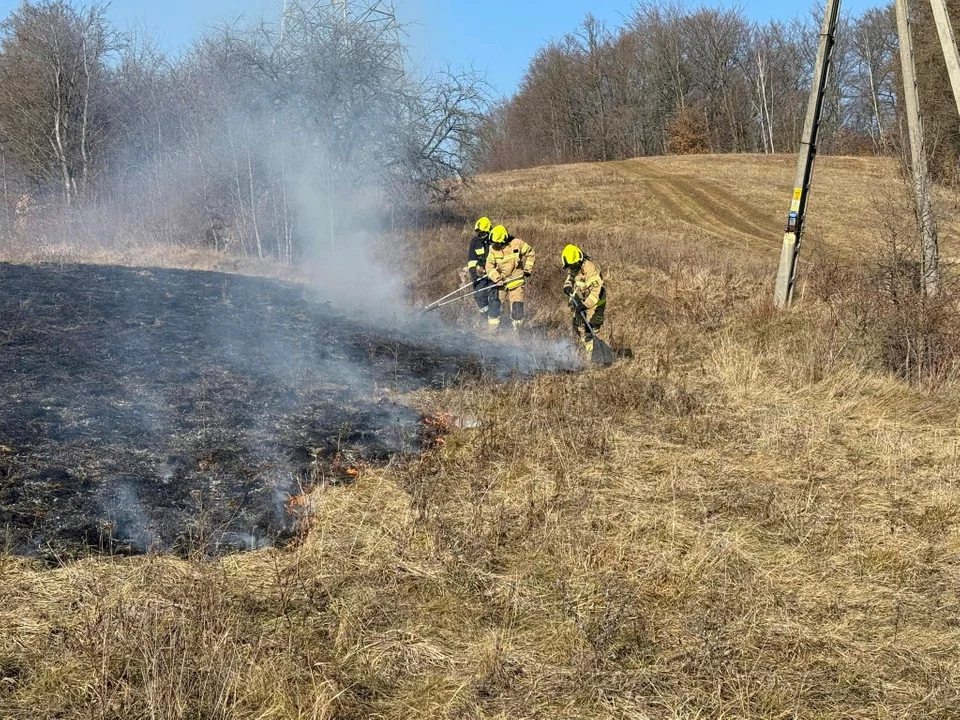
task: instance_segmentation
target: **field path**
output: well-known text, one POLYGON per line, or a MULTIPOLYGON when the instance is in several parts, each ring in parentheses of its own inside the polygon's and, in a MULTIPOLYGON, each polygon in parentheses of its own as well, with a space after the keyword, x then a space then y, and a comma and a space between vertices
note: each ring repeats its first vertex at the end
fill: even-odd
POLYGON ((670 216, 719 237, 743 237, 753 242, 758 241, 768 244, 771 238, 777 236, 777 228, 772 226, 768 217, 758 209, 716 183, 687 175, 669 171, 654 161, 639 159, 616 162, 615 167, 622 173, 632 178, 639 178, 670 216))

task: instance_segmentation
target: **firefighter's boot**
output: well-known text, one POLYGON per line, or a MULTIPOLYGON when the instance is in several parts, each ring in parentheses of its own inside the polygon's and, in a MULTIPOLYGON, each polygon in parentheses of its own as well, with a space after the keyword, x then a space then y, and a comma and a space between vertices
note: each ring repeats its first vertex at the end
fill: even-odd
POLYGON ((511 314, 512 324, 515 332, 520 332, 524 323, 524 303, 521 301, 512 302, 511 309, 511 314))
POLYGON ((493 293, 489 301, 487 314, 488 330, 491 333, 499 332, 501 320, 502 302, 498 293, 493 293))

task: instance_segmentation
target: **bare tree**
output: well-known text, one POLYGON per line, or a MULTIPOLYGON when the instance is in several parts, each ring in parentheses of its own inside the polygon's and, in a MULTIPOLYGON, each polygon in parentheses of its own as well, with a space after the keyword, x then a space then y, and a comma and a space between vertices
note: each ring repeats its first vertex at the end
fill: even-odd
POLYGON ((898 49, 896 24, 891 5, 883 8, 871 8, 858 18, 851 29, 853 33, 854 72, 852 109, 854 122, 860 131, 869 135, 879 150, 884 139, 886 130, 895 123, 896 109, 896 92, 895 88, 897 55, 898 49))
POLYGON ((12 228, 11 210, 10 177, 10 173, 7 160, 7 151, 1 139, 0 141, 0 190, 2 190, 2 201, 3 223, 4 235, 9 235, 12 228))
POLYGON ((70 205, 79 193, 86 192, 97 167, 107 127, 104 109, 107 84, 106 57, 113 48, 113 35, 105 19, 105 6, 97 5, 78 9, 63 0, 49 0, 38 4, 23 3, 0 26, 0 125, 5 133, 4 141, 11 153, 39 185, 56 177, 65 202, 70 205))
POLYGON ((634 83, 647 130, 645 144, 645 154, 660 154, 667 151, 668 134, 667 129, 675 114, 689 105, 690 81, 690 70, 686 54, 686 42, 683 25, 686 13, 682 5, 674 2, 666 6, 648 2, 639 5, 627 25, 628 32, 636 37, 637 54, 635 59, 634 83))
MULTIPOLYGON (((931 172, 938 179, 955 182, 960 178, 960 125, 941 48, 933 19, 931 5, 927 2, 918 2, 911 5, 915 23, 914 40, 918 88, 921 106, 924 112, 924 128, 931 172)), ((947 0, 947 10, 954 27, 960 26, 960 0, 947 0)))
POLYGON ((583 75, 587 82, 583 89, 583 101, 589 142, 594 148, 591 153, 604 161, 610 157, 609 119, 609 82, 608 71, 610 67, 609 56, 611 52, 611 37, 605 25, 589 12, 577 32, 568 38, 568 43, 577 53, 584 69, 583 75))
POLYGON ((773 131, 773 125, 768 90, 768 77, 769 55, 767 49, 758 47, 755 53, 756 71, 756 89, 758 101, 757 116, 759 124, 759 132, 764 153, 776 153, 773 131))

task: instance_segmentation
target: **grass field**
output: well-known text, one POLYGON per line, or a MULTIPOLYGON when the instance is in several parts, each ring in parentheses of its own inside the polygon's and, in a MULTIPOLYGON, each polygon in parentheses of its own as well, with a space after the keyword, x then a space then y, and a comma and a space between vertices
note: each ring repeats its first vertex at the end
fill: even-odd
MULTIPOLYGON (((559 252, 566 242, 579 242, 603 267, 610 291, 608 338, 635 355, 610 369, 422 393, 416 400, 426 412, 478 418, 482 427, 451 431, 443 446, 312 497, 312 526, 297 546, 201 562, 160 557, 84 560, 52 571, 0 555, 0 718, 950 718, 960 716, 960 389, 952 361, 908 383, 889 368, 899 338, 889 304, 868 294, 855 274, 874 275, 869 253, 886 251, 912 221, 892 164, 866 158, 820 159, 798 308, 777 315, 769 303, 793 168, 791 157, 659 158, 529 170, 482 178, 455 191, 446 216, 468 220, 486 213, 532 244, 540 256, 530 293, 533 333, 565 333, 559 252)), ((452 221, 411 234, 407 254, 432 258, 431 272, 409 289, 417 300, 439 294, 435 277, 453 280, 470 228, 452 221)), ((940 192, 946 255, 956 242, 955 194, 940 192)), ((450 310, 450 319, 481 325, 470 307, 450 310)))
MULTIPOLYGON (((767 259, 778 256, 790 198, 796 157, 784 155, 709 155, 644 158, 620 162, 559 166, 522 170, 479 178, 473 187, 459 196, 469 207, 489 209, 491 216, 505 217, 515 226, 554 233, 597 233, 601 242, 610 235, 623 234, 639 244, 650 241, 659 244, 695 243, 700 247, 720 247, 736 251, 738 256, 767 259)), ((805 237, 807 248, 817 254, 834 253, 849 258, 868 250, 888 212, 901 209, 903 188, 894 160, 874 158, 824 157, 817 159, 805 237)), ((942 191, 938 197, 942 219, 941 235, 947 254, 954 251, 960 229, 956 221, 957 195, 942 191)))

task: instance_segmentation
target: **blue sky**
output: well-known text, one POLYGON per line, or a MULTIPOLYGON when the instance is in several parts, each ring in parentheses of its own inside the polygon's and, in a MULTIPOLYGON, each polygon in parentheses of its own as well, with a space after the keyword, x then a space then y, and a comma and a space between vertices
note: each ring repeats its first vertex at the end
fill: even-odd
MULTIPOLYGON (((398 0, 398 17, 409 25, 413 55, 427 69, 439 67, 448 62, 454 65, 471 65, 484 72, 498 93, 509 94, 514 90, 532 55, 547 40, 560 37, 577 26, 588 10, 614 27, 635 3, 630 0, 478 0, 398 0)), ((247 15, 279 16, 282 0, 112 0, 109 15, 120 30, 139 25, 148 28, 170 50, 181 47, 205 27, 224 19, 247 15)), ((752 19, 788 18, 807 11, 807 3, 792 4, 777 0, 757 0, 741 4, 752 19)), ((844 0, 844 12, 859 12, 866 7, 881 3, 877 0, 844 0)), ((4 17, 18 4, 18 0, 0 0, 0 17, 4 17)))

